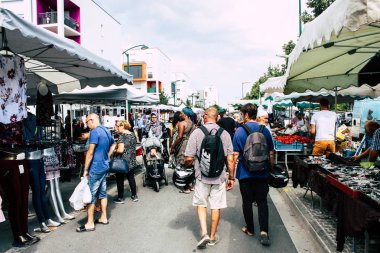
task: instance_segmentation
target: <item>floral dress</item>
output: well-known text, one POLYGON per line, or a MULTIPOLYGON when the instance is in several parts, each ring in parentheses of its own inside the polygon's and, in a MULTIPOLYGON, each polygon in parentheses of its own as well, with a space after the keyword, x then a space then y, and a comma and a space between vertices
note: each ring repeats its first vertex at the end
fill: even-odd
POLYGON ((134 169, 137 165, 136 158, 136 138, 134 134, 132 133, 123 133, 125 134, 121 134, 117 143, 124 143, 124 151, 122 155, 123 158, 128 160, 128 162, 129 170, 130 170, 134 169))

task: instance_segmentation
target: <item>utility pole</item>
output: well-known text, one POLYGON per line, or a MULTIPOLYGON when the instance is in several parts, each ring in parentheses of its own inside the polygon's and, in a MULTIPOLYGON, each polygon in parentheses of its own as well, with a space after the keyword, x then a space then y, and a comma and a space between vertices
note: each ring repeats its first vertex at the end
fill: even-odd
POLYGON ((301 36, 302 30, 302 22, 301 17, 302 13, 301 6, 301 0, 299 0, 299 36, 301 36))

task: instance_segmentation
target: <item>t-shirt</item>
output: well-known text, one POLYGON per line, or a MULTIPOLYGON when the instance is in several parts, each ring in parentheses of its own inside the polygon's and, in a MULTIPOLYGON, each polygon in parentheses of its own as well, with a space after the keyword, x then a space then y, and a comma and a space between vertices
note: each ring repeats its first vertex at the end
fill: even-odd
MULTIPOLYGON (((223 170, 220 176, 212 178, 206 177, 202 175, 200 170, 199 159, 201 147, 202 142, 205 136, 201 129, 197 128, 192 133, 189 138, 186 148, 185 152, 185 156, 189 156, 194 158, 195 177, 199 180, 206 184, 221 184, 227 180, 225 169, 223 170)), ((223 144, 224 152, 225 156, 233 154, 233 149, 231 140, 230 136, 227 131, 223 131, 221 135, 221 139, 223 144)), ((219 127, 216 123, 212 123, 203 124, 209 132, 214 129, 212 134, 215 134, 219 127)))
POLYGON ((335 112, 330 111, 326 110, 322 110, 322 111, 317 112, 312 116, 311 121, 311 125, 315 125, 316 127, 316 134, 315 139, 316 141, 323 140, 330 140, 334 141, 335 135, 335 127, 337 119, 337 116, 335 112))
MULTIPOLYGON (((267 170, 256 172, 249 172, 244 163, 244 156, 243 158, 244 148, 248 135, 248 134, 243 127, 239 127, 236 131, 233 140, 233 152, 239 152, 238 163, 236 173, 236 178, 239 180, 249 178, 264 179, 269 178, 269 171, 267 170)), ((263 134, 267 142, 268 152, 274 150, 274 146, 271 133, 267 128, 264 127, 263 134)), ((247 122, 246 125, 253 131, 257 131, 261 125, 255 122, 247 122)))
POLYGON ((236 124, 234 120, 232 118, 228 117, 223 117, 216 123, 230 134, 232 140, 234 134, 234 130, 236 126, 236 124))
POLYGON ((90 168, 89 170, 94 173, 97 174, 101 174, 105 172, 109 169, 108 154, 109 148, 114 142, 114 140, 110 133, 107 129, 102 126, 99 126, 92 130, 91 129, 89 140, 89 144, 96 144, 93 157, 90 168))
POLYGON ((371 149, 374 150, 379 151, 380 149, 380 128, 376 130, 373 135, 373 141, 372 139, 371 149))

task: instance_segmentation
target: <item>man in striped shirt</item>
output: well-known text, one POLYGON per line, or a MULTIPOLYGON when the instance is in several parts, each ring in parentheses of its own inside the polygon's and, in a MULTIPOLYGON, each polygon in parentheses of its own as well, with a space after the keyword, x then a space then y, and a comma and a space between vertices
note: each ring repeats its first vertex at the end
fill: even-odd
POLYGON ((375 162, 380 154, 380 128, 374 132, 373 139, 373 141, 371 147, 370 147, 371 149, 369 157, 369 161, 371 162, 375 162))

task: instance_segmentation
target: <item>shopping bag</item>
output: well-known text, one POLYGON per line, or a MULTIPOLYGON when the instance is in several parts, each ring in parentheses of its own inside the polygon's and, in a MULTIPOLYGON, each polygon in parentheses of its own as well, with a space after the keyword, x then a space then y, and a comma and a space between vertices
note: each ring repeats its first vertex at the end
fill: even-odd
MULTIPOLYGON (((71 206, 76 210, 80 210, 84 208, 84 198, 86 189, 87 187, 89 192, 88 180, 87 177, 83 177, 80 182, 76 187, 74 191, 69 200, 71 206)), ((91 192, 90 195, 91 197, 91 192)))
POLYGON ((87 183, 84 190, 83 200, 84 201, 82 202, 86 204, 91 203, 92 197, 89 185, 87 183))

